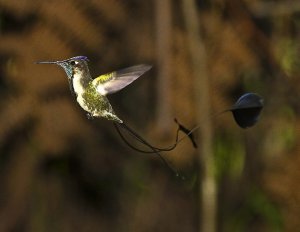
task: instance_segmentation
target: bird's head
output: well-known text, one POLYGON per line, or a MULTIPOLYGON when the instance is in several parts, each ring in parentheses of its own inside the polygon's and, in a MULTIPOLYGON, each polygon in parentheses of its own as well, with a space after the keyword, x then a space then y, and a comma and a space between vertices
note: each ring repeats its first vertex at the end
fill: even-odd
POLYGON ((77 56, 65 60, 59 61, 40 61, 35 63, 40 64, 54 64, 58 65, 62 67, 66 73, 69 79, 72 79, 73 75, 79 73, 88 72, 88 67, 87 62, 89 61, 87 57, 85 56, 77 56))

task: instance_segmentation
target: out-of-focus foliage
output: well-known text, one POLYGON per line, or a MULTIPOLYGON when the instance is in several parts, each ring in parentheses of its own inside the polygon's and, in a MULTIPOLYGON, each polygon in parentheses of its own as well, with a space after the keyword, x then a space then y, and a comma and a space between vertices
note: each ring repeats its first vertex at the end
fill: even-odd
MULTIPOLYGON (((14 0, 0 0, 0 184, 0 231, 197 231, 198 216, 197 182, 200 178, 195 166, 195 153, 188 141, 181 143, 175 151, 165 155, 187 178, 183 181, 177 179, 168 172, 155 156, 146 156, 133 152, 122 143, 110 122, 103 120, 89 121, 71 96, 65 75, 59 67, 33 64, 39 60, 59 60, 78 55, 89 56, 92 76, 139 63, 149 63, 155 65, 152 70, 124 90, 109 97, 115 110, 119 116, 155 145, 171 144, 176 127, 166 132, 157 127, 156 113, 159 101, 170 97, 169 114, 179 119, 185 126, 192 127, 195 123, 194 90, 181 2, 172 0, 172 15, 170 49, 171 77, 168 96, 157 97, 159 67, 156 46, 157 35, 155 1, 79 0, 24 1, 14 0)), ((230 114, 225 114, 214 117, 214 143, 215 170, 218 186, 218 208, 217 227, 219 231, 294 231, 300 227, 299 218, 300 190, 298 186, 300 154, 298 147, 299 111, 299 42, 300 32, 299 3, 290 0, 288 8, 286 1, 221 0, 217 1, 197 1, 201 30, 206 49, 212 108, 214 112, 219 112, 231 106, 241 94, 247 91, 256 92, 264 97, 266 106, 262 113, 260 122, 252 129, 242 130, 236 126, 230 114)))

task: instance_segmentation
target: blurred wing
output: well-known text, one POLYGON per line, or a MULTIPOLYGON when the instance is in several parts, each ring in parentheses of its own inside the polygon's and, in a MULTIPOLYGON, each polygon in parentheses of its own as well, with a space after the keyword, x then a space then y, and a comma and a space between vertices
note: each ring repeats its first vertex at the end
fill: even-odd
POLYGON ((150 65, 140 64, 142 65, 138 65, 127 68, 117 71, 102 75, 94 79, 92 83, 96 87, 98 92, 103 95, 110 94, 118 91, 122 89, 131 83, 151 68, 151 66, 150 65))

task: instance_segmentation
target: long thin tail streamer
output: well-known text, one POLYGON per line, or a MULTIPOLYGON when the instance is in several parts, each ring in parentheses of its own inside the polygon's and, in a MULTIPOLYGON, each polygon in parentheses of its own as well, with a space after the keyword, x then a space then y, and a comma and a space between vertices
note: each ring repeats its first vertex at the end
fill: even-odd
POLYGON ((132 129, 127 125, 124 123, 118 123, 114 122, 114 125, 118 133, 123 141, 132 149, 142 153, 156 154, 162 161, 177 177, 181 177, 183 179, 185 178, 179 174, 170 164, 162 155, 160 152, 163 151, 170 151, 174 149, 176 147, 178 139, 178 135, 179 129, 177 131, 176 139, 175 144, 169 147, 165 148, 158 148, 153 146, 149 143, 132 129), (151 150, 143 150, 132 145, 125 137, 121 131, 121 129, 125 130, 128 134, 141 143, 150 149, 151 150))

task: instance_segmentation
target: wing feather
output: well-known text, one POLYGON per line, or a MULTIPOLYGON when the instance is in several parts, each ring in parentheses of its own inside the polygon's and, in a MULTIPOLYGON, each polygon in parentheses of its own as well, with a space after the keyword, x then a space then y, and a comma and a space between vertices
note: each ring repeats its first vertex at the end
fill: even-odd
POLYGON ((152 67, 150 65, 140 64, 142 65, 138 65, 123 69, 113 72, 102 75, 94 79, 92 83, 96 87, 98 92, 103 95, 111 94, 116 92, 122 89, 131 83, 142 75, 152 67))

